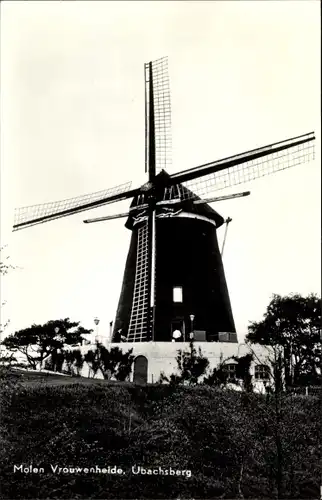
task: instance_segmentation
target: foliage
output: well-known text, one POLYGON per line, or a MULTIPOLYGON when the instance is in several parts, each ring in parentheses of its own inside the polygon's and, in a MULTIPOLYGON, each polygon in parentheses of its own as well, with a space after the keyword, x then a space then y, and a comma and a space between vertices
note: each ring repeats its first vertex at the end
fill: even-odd
MULTIPOLYGON (((6 276, 10 271, 15 269, 18 267, 13 265, 10 262, 10 256, 5 256, 1 255, 0 258, 0 277, 6 276)), ((2 334, 10 323, 10 320, 8 320, 3 323, 0 323, 0 334, 2 334)), ((5 300, 2 300, 0 304, 2 309, 6 302, 5 300)), ((5 246, 0 247, 0 254, 3 254, 3 253, 5 246)))
POLYGON ((159 379, 157 383, 159 383, 161 384, 165 382, 170 384, 170 386, 176 386, 182 382, 182 379, 180 375, 176 374, 171 374, 168 378, 163 371, 162 373, 161 371, 159 379))
MULTIPOLYGON (((198 353, 195 348, 193 342, 190 342, 190 351, 183 351, 179 350, 176 358, 179 374, 171 374, 169 378, 162 371, 159 379, 159 383, 167 382, 173 385, 184 383, 185 384, 194 385, 198 383, 200 377, 204 375, 209 365, 209 360, 203 356, 200 346, 198 353)), ((232 358, 237 362, 236 369, 236 379, 234 383, 238 383, 238 380, 242 380, 243 388, 246 392, 252 392, 253 388, 252 381, 252 376, 250 372, 250 367, 253 360, 253 354, 251 353, 241 357, 233 356, 232 358)), ((208 375, 203 378, 202 383, 209 386, 221 387, 222 388, 226 386, 228 381, 228 375, 225 369, 225 362, 222 356, 219 365, 212 370, 208 375)))
MULTIPOLYGON (((2 256, 1 255, 0 262, 0 275, 5 275, 7 274, 12 270, 16 269, 16 266, 13 266, 10 262, 10 258, 8 255, 4 257, 2 256)), ((5 247, 3 245, 0 249, 0 253, 2 253, 3 252, 5 247)))
POLYGON ((18 331, 4 339, 2 343, 9 351, 13 352, 20 351, 25 357, 30 367, 34 369, 41 368, 45 360, 50 357, 53 359, 53 363, 59 366, 62 364, 63 357, 60 351, 63 349, 64 344, 72 345, 80 343, 82 339, 82 334, 87 333, 91 333, 91 330, 87 330, 78 324, 80 322, 73 322, 66 318, 59 320, 52 320, 42 325, 33 324, 31 327, 18 331))
POLYGON ((158 379, 157 383, 162 384, 164 382, 168 382, 169 380, 168 378, 162 370, 159 377, 159 381, 158 379))
POLYGON ((242 380, 243 388, 246 392, 252 392, 253 389, 252 378, 250 371, 251 364, 253 360, 253 354, 251 353, 240 357, 234 356, 233 355, 233 359, 237 362, 236 369, 236 378, 242 380))
POLYGON ((201 376, 204 375, 209 365, 209 360, 203 356, 200 346, 198 352, 198 354, 193 342, 192 340, 189 344, 189 351, 185 351, 179 350, 176 358, 179 374, 178 381, 192 385, 198 384, 198 381, 201 376))
POLYGON ((225 365, 224 360, 222 355, 221 354, 220 362, 218 366, 213 368, 213 369, 210 374, 203 379, 203 383, 210 386, 223 387, 227 384, 228 376, 228 375, 224 368, 225 365))
MULTIPOLYGON (((21 374, 17 371, 12 370, 10 366, 2 366, 4 365, 0 366, 0 383, 2 388, 6 388, 10 387, 15 386, 18 384, 21 379, 21 374)), ((2 395, 1 391, 0 394, 2 395)))
POLYGON ((252 322, 248 330, 247 341, 266 345, 279 346, 283 349, 283 357, 286 385, 301 385, 318 384, 322 378, 319 374, 319 366, 321 358, 321 299, 313 294, 303 297, 297 294, 292 294, 284 297, 275 294, 268 306, 263 320, 259 322, 252 322))
POLYGON ((194 385, 198 384, 200 377, 204 375, 209 365, 209 360, 203 356, 200 346, 198 352, 195 348, 192 340, 189 345, 189 350, 185 351, 179 350, 176 359, 179 374, 171 374, 169 378, 162 371, 160 375, 159 383, 167 382, 173 385, 183 384, 194 385))
POLYGON ((99 343, 97 343, 95 350, 90 350, 85 354, 84 359, 90 367, 93 378, 100 371, 105 379, 115 378, 116 380, 123 381, 127 380, 131 372, 132 365, 135 357, 132 354, 133 348, 126 352, 124 352, 118 347, 114 347, 109 350, 99 343))
MULTIPOLYGON (((267 346, 267 362, 272 366, 271 374, 272 380, 267 392, 266 405, 261 402, 258 406, 260 411, 258 413, 261 424, 270 429, 270 441, 272 449, 272 457, 270 465, 271 469, 274 473, 276 493, 277 498, 281 498, 285 488, 285 484, 288 484, 287 490, 291 493, 291 498, 296 498, 296 495, 300 496, 300 489, 297 488, 295 477, 302 465, 299 460, 295 448, 302 445, 300 435, 302 431, 299 431, 296 412, 299 411, 301 400, 292 394, 285 390, 285 377, 283 349, 278 345, 267 346), (298 441, 294 442, 295 436, 298 441), (266 410, 269 405, 269 412, 266 410), (287 432, 287 439, 284 437, 287 432)), ((314 431, 316 438, 315 444, 319 454, 321 453, 321 442, 316 428, 314 431)), ((316 460, 316 455, 312 448, 313 443, 311 443, 311 455, 315 455, 310 467, 317 467, 313 460, 316 460)), ((303 480, 307 473, 302 470, 301 472, 303 480)), ((256 353, 252 352, 255 358, 256 353)))
POLYGON ((89 376, 95 377, 99 370, 101 365, 101 361, 100 359, 98 350, 89 350, 84 356, 84 360, 88 365, 90 370, 89 372, 89 376))
POLYGON ((3 366, 10 367, 17 364, 17 360, 13 353, 6 355, 1 354, 0 359, 0 366, 3 366))
POLYGON ((69 374, 79 376, 84 363, 84 358, 80 350, 79 349, 75 349, 73 350, 64 352, 64 361, 66 362, 68 371, 69 374))
MULTIPOLYGON (((199 384, 192 387, 163 385, 131 386, 105 384, 98 385, 72 384, 58 387, 40 386, 29 388, 23 386, 3 389, 2 426, 2 447, 0 451, 2 496, 9 499, 50 499, 70 498, 89 499, 212 498, 276 498, 278 473, 275 439, 276 425, 274 395, 263 396, 244 392, 225 391, 199 384), (108 464, 117 464, 126 473, 120 476, 104 474, 67 474, 61 475, 50 473, 50 464, 58 464, 84 467, 104 467, 108 464), (166 469, 191 470, 191 477, 155 475, 133 475, 130 468, 135 464, 166 469), (48 474, 12 474, 12 464, 44 466, 48 474)), ((302 499, 317 498, 319 494, 321 439, 319 431, 320 401, 314 397, 290 397, 286 395, 280 402, 280 419, 279 427, 283 464, 283 473, 278 497, 288 499, 302 499)))

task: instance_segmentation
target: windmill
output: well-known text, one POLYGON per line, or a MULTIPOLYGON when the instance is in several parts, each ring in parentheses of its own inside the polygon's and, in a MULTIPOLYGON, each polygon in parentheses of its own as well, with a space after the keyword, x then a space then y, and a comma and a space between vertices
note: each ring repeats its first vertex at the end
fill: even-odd
POLYGON ((217 341, 221 332, 231 332, 233 341, 237 342, 237 338, 216 230, 226 222, 226 230, 231 219, 224 220, 208 203, 250 195, 249 191, 214 197, 213 192, 259 178, 310 160, 314 158, 314 133, 309 133, 262 147, 173 174, 168 174, 166 170, 171 162, 171 110, 167 57, 144 64, 145 86, 145 171, 148 177, 147 182, 139 187, 131 189, 131 182, 83 196, 55 202, 16 209, 13 229, 18 230, 126 199, 132 199, 129 210, 123 213, 85 220, 86 224, 127 217, 125 226, 132 231, 131 239, 114 326, 113 341, 117 342, 122 339, 129 342, 188 340, 193 330, 198 340, 217 341))

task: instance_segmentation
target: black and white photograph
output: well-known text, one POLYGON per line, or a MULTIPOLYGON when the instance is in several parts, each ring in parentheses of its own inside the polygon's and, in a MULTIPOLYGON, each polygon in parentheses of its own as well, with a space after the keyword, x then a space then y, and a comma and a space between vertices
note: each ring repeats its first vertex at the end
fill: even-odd
POLYGON ((161 500, 233 499, 322 500, 321 458, 322 348, 321 304, 320 3, 315 0, 104 1, 4 0, 1 4, 1 186, 0 499, 161 500))

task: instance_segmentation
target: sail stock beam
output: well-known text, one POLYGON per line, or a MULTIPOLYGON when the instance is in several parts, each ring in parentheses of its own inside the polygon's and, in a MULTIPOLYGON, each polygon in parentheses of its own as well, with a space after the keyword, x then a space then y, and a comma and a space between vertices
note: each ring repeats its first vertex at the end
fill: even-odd
POLYGON ((127 217, 129 216, 129 212, 124 212, 126 213, 121 213, 112 215, 95 218, 89 219, 84 220, 83 222, 86 223, 103 222, 104 221, 122 218, 127 217))
POLYGON ((244 192, 238 193, 216 197, 203 199, 195 200, 192 202, 195 204, 211 203, 215 202, 228 200, 243 197, 248 196, 251 194, 250 191, 246 191, 244 192))

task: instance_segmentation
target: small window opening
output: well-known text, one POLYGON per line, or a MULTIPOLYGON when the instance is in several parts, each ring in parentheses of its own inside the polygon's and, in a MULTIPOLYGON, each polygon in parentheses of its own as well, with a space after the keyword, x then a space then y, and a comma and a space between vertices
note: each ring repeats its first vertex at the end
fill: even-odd
POLYGON ((236 378, 236 369, 237 365, 234 363, 229 363, 231 364, 226 364, 223 366, 223 370, 227 375, 227 377, 228 381, 237 379, 236 378))
POLYGON ((264 380, 268 380, 270 377, 270 370, 268 366, 266 365, 258 365, 256 366, 255 367, 255 379, 264 380))
POLYGON ((180 303, 182 303, 183 300, 182 295, 182 287, 176 286, 177 287, 173 287, 173 302, 180 303))

